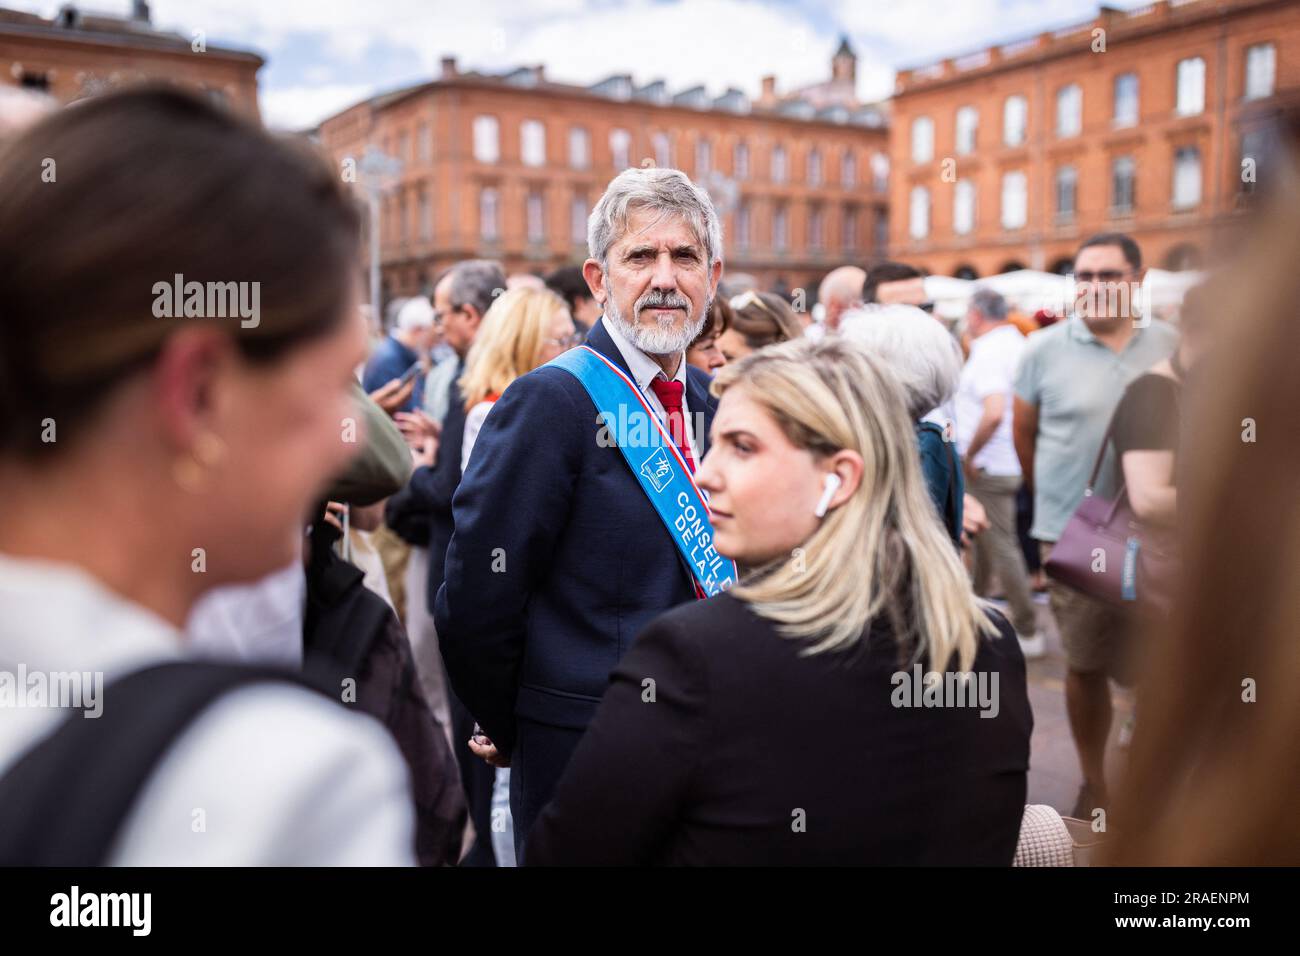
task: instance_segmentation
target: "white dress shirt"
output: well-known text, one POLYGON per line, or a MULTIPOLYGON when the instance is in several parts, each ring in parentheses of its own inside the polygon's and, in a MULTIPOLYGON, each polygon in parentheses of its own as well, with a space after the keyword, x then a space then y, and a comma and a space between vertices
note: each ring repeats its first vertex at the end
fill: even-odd
MULTIPOLYGON (((378 721, 335 704, 306 689, 264 684, 232 691, 195 719, 160 761, 119 832, 109 862, 113 865, 408 865, 414 864, 414 821, 407 769, 391 737, 378 721)), ((10 673, 100 672, 104 686, 137 669, 187 655, 180 632, 151 612, 120 597, 76 566, 0 555, 0 670, 10 673)), ((56 707, 0 707, 0 774, 71 713, 56 707)), ((113 706, 111 694, 101 703, 106 712, 113 706)))
POLYGON ((667 411, 650 387, 650 383, 656 378, 681 382, 683 386, 683 414, 686 432, 695 465, 699 466, 701 456, 695 434, 695 424, 690 409, 686 389, 686 360, 684 350, 681 355, 675 375, 670 380, 656 360, 631 343, 608 317, 602 317, 605 330, 609 333, 631 371, 633 379, 662 424, 667 428, 667 411))

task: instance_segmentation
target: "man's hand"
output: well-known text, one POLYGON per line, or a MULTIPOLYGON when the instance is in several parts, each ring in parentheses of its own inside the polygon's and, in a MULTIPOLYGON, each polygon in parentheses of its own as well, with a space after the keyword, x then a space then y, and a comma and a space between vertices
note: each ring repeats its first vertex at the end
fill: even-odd
POLYGON ((372 392, 368 396, 379 405, 385 412, 391 416, 408 401, 414 391, 416 380, 414 376, 404 383, 399 379, 394 379, 372 392))
POLYGON ((326 508, 323 516, 325 521, 341 532, 344 531, 342 521, 349 510, 349 506, 346 503, 331 501, 326 502, 326 508))
POLYGON ((488 737, 476 726, 474 735, 468 741, 469 748, 475 755, 483 759, 493 767, 506 768, 510 767, 510 761, 499 753, 496 747, 488 737))
POLYGON ((421 449, 426 439, 439 439, 441 432, 441 425, 432 419, 420 409, 412 412, 397 412, 394 416, 395 422, 412 449, 421 449))
POLYGON ((433 468, 440 441, 436 438, 426 438, 419 446, 412 448, 413 468, 426 467, 433 468))
POLYGON ((1031 404, 1016 396, 1013 402, 1013 443, 1021 466, 1023 483, 1029 494, 1033 494, 1034 469, 1039 410, 1037 405, 1031 404))
POLYGON ((978 500, 968 493, 963 496, 962 542, 963 546, 969 546, 974 536, 989 528, 989 522, 986 512, 978 500))

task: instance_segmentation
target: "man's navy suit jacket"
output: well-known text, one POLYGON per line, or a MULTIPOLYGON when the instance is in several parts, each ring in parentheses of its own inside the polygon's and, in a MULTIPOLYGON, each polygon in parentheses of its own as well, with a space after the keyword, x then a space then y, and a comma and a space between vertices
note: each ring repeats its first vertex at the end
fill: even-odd
MULTIPOLYGON (((594 716, 611 672, 645 624, 669 608, 696 599, 693 583, 670 535, 621 453, 610 441, 600 444, 596 407, 582 385, 569 371, 543 366, 514 381, 494 405, 477 438, 470 462, 453 500, 454 530, 446 555, 446 579, 436 598, 435 619, 440 646, 452 687, 501 752, 512 753, 520 721, 581 732, 594 716)), ((688 410, 696 424, 696 441, 702 459, 717 402, 708 392, 708 375, 688 365, 686 389, 688 410)), ((601 320, 590 331, 586 343, 634 377, 601 320)))

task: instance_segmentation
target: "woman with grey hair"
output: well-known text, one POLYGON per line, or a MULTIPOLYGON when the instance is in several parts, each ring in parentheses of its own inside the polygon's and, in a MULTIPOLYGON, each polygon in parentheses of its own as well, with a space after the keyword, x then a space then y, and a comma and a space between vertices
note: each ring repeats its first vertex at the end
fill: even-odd
POLYGON ((959 346, 947 330, 931 316, 913 305, 870 305, 845 314, 841 320, 840 335, 859 344, 888 364, 903 390, 904 401, 915 426, 922 467, 930 495, 952 540, 960 547, 962 529, 964 486, 962 470, 953 435, 929 415, 953 397, 961 374, 962 359, 959 346))

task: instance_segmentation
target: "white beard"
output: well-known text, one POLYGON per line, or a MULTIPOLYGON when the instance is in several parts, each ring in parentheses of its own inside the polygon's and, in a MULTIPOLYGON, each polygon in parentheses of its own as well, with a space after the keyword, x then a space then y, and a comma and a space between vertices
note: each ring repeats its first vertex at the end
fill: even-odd
MULTIPOLYGON (((605 304, 604 315, 612 321, 622 334, 639 349, 651 355, 668 355, 682 353, 703 328, 710 302, 706 304, 698 316, 689 315, 689 300, 680 297, 687 302, 688 320, 679 328, 675 328, 670 320, 649 326, 636 321, 629 321, 620 313, 612 292, 605 304)), ((649 293, 639 299, 634 307, 634 315, 639 315, 649 293)))

